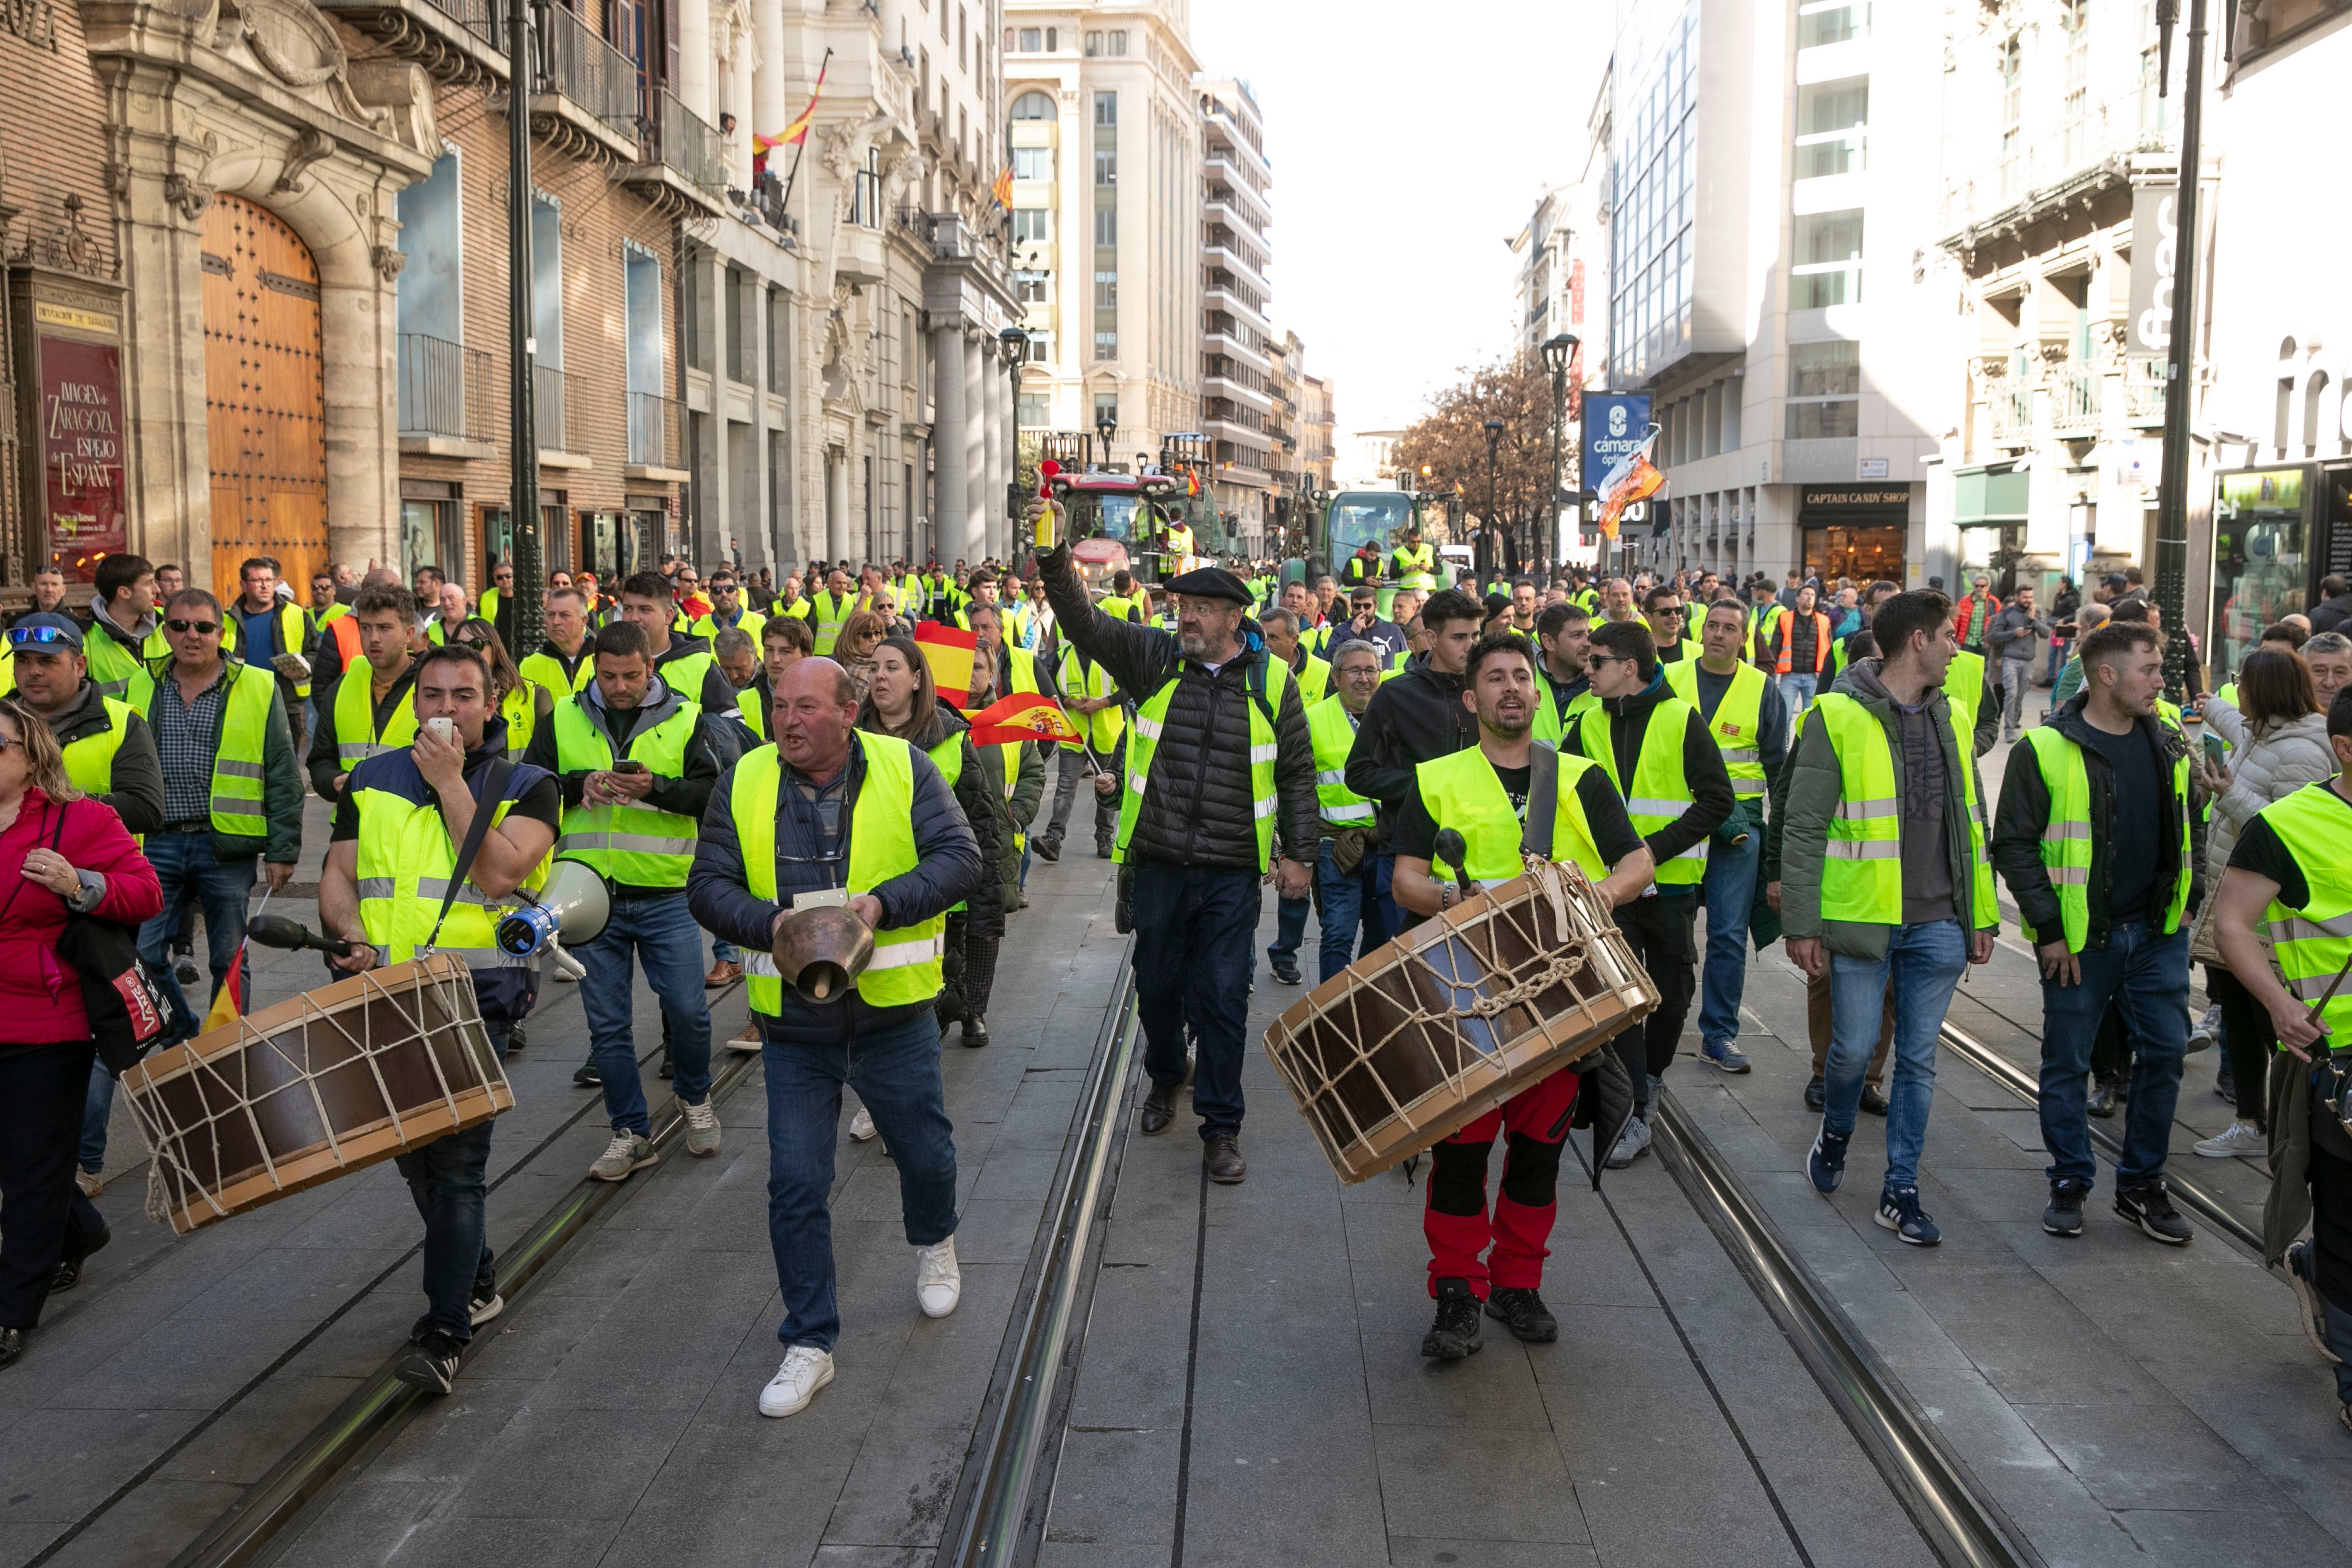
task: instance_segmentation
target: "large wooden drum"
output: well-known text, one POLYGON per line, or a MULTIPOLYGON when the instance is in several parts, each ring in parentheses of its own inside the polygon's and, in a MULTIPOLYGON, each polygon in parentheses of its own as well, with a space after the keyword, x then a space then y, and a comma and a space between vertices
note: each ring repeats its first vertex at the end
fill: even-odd
POLYGON ((1479 894, 1359 960, 1283 1014, 1265 1032, 1265 1048, 1343 1182, 1357 1184, 1433 1146, 1548 1073, 1574 1063, 1657 1007, 1660 994, 1579 868, 1570 862, 1531 862, 1527 874, 1479 894))
POLYGON ((253 1014, 145 1058, 120 1080, 152 1154, 149 1214, 182 1234, 425 1144, 512 1109, 513 1096, 481 1021, 465 961, 446 952, 362 973, 253 1014))

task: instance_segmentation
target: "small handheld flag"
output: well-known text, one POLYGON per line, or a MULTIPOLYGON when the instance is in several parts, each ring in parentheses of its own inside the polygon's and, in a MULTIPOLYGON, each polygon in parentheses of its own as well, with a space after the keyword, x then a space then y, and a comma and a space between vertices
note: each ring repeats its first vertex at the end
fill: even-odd
POLYGON ((974 745, 1002 745, 1031 741, 1054 742, 1079 740, 1080 732, 1050 695, 1032 692, 1012 694, 985 709, 967 716, 972 727, 971 737, 974 745))
POLYGON ((975 634, 934 621, 923 621, 917 624, 915 638, 931 672, 939 696, 960 709, 968 701, 977 644, 975 634))

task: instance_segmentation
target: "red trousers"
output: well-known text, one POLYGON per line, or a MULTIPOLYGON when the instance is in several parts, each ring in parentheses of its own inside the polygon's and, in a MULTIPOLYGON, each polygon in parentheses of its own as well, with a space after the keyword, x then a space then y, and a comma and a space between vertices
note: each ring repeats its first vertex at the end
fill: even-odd
POLYGON ((1494 1289, 1539 1288, 1555 1213, 1558 1168, 1580 1076, 1564 1068, 1541 1079, 1434 1147, 1425 1201, 1424 1235, 1430 1247, 1429 1281, 1433 1297, 1440 1279, 1463 1279, 1481 1300, 1494 1289), (1504 1171, 1490 1220, 1485 1188, 1492 1142, 1500 1132, 1507 1140, 1504 1171))

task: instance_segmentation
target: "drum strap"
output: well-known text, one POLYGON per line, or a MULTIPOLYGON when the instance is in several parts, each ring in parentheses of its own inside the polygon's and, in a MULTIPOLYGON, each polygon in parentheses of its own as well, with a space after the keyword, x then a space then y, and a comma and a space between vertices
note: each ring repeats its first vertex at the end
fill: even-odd
POLYGON ((496 757, 482 771, 483 786, 476 793, 476 809, 466 839, 457 853, 443 901, 432 929, 419 952, 430 952, 437 941, 438 933, 463 885, 467 881, 514 770, 514 763, 504 757, 496 757))
POLYGON ((1530 744, 1529 786, 1521 844, 1522 854, 1547 859, 1552 857, 1559 771, 1558 752, 1550 743, 1538 740, 1530 744))

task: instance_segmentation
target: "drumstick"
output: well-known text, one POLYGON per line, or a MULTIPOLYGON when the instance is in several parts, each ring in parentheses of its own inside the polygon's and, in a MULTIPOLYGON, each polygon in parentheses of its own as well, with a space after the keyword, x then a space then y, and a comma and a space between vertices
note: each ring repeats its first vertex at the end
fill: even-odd
POLYGON ((2340 968, 2325 994, 2307 1010, 2307 1020, 2315 1026, 2319 1025, 2324 1009, 2333 998, 2349 973, 2352 973, 2352 958, 2347 958, 2346 964, 2340 968))
POLYGON ((1473 895, 1472 882, 1466 872, 1466 845, 1460 832, 1449 827, 1440 829, 1435 836, 1433 846, 1434 856, 1439 859, 1451 862, 1455 868, 1455 880, 1462 899, 1466 902, 1473 895))

